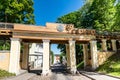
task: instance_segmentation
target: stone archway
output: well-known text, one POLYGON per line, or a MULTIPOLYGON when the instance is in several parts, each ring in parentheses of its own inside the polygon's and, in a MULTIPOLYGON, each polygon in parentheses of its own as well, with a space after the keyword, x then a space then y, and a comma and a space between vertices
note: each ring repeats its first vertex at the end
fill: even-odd
MULTIPOLYGON (((116 40, 114 39, 120 40, 120 36, 115 37, 108 35, 102 35, 96 34, 96 31, 92 29, 82 29, 74 28, 74 26, 70 24, 51 23, 47 23, 46 26, 42 27, 42 26, 27 25, 21 24, 2 23, 0 24, 4 24, 7 26, 2 25, 0 32, 0 36, 5 36, 9 38, 11 38, 11 46, 10 55, 9 72, 10 72, 18 74, 20 73, 20 54, 21 42, 23 42, 25 43, 24 46, 25 48, 24 53, 28 53, 28 45, 27 43, 32 42, 36 42, 41 43, 42 41, 43 45, 43 67, 42 71, 43 75, 50 73, 50 65, 49 67, 50 62, 49 61, 50 43, 52 43, 57 42, 55 43, 61 42, 66 44, 67 43, 69 47, 67 51, 69 52, 69 56, 70 61, 68 63, 70 67, 71 72, 75 73, 77 69, 76 68, 75 50, 75 43, 84 42, 88 42, 90 43, 91 59, 92 68, 95 69, 98 67, 97 60, 97 49, 96 42, 98 40, 105 39, 109 40, 108 39, 112 41, 112 47, 115 52, 117 50, 116 45, 116 40)), ((87 58, 88 60, 86 53, 87 55, 87 49, 86 44, 83 44, 84 50, 84 61, 85 65, 83 66, 87 65, 87 58)), ((23 56, 25 60, 24 60, 23 64, 26 64, 21 66, 25 68, 27 67, 27 62, 26 55, 29 55, 27 54, 22 54, 25 56, 23 56)), ((106 45, 105 40, 102 40, 103 44, 102 46, 105 51, 106 49, 106 45)))

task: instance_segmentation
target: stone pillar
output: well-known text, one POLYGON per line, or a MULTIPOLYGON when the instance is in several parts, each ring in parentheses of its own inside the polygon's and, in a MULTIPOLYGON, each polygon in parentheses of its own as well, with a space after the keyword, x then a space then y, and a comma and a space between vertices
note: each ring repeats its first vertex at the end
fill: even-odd
POLYGON ((96 41, 90 41, 90 45, 91 53, 91 57, 92 69, 95 70, 98 66, 98 60, 97 47, 96 41))
POLYGON ((83 48, 84 60, 84 69, 88 64, 89 60, 88 59, 88 45, 87 44, 83 44, 83 48))
POLYGON ((44 75, 48 75, 50 72, 50 68, 49 63, 50 65, 49 57, 50 53, 48 52, 50 52, 49 48, 49 44, 50 40, 43 40, 43 65, 42 74, 44 75))
POLYGON ((27 43, 23 43, 23 49, 22 62, 22 68, 27 70, 28 68, 28 63, 29 51, 29 44, 27 43))
POLYGON ((117 51, 116 42, 116 40, 111 40, 112 44, 112 47, 113 51, 117 51))
POLYGON ((16 38, 11 38, 11 43, 10 56, 9 70, 9 72, 14 73, 17 75, 20 74, 20 39, 16 38))
POLYGON ((66 44, 66 50, 67 62, 67 66, 70 67, 70 55, 69 50, 69 46, 70 45, 66 44))
POLYGON ((70 58, 70 65, 71 71, 74 75, 75 74, 77 70, 76 67, 76 56, 75 45, 75 41, 70 40, 69 42, 69 46, 70 58))
POLYGON ((107 48, 106 39, 102 39, 102 49, 103 51, 107 51, 107 48))

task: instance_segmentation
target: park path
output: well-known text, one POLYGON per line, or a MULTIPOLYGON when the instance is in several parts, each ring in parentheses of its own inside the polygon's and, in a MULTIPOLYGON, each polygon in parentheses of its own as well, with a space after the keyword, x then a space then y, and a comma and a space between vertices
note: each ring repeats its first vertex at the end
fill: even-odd
POLYGON ((64 65, 60 64, 54 64, 51 68, 52 72, 51 76, 41 76, 37 75, 29 79, 30 80, 91 80, 91 79, 83 75, 79 74, 80 75, 76 74, 78 75, 73 75, 67 72, 66 67, 64 65))
POLYGON ((45 76, 41 76, 39 73, 38 75, 34 73, 27 73, 27 72, 23 74, 19 75, 15 77, 7 78, 3 80, 120 80, 119 78, 112 77, 110 76, 104 75, 97 73, 94 72, 80 71, 80 74, 74 75, 73 75, 69 73, 68 72, 65 67, 66 66, 64 66, 61 64, 56 64, 51 67, 52 72, 51 75, 45 76))
POLYGON ((2 80, 27 80, 35 76, 37 74, 29 73, 26 72, 26 73, 13 77, 7 78, 2 80))
POLYGON ((120 80, 120 78, 110 76, 106 75, 93 72, 81 71, 80 72, 80 73, 95 80, 120 80))
POLYGON ((54 77, 51 78, 51 80, 91 80, 91 79, 85 76, 81 75, 76 75, 78 76, 72 75, 65 75, 61 73, 54 74, 54 77))

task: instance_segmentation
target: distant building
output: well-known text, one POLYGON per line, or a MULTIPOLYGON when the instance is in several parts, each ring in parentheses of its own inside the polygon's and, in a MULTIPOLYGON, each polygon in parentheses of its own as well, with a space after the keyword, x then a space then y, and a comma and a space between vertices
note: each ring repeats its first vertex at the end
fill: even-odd
POLYGON ((54 65, 56 63, 60 63, 60 55, 58 54, 54 54, 54 65))
POLYGON ((43 62, 43 44, 41 43, 32 43, 31 45, 30 43, 29 56, 29 63, 30 63, 32 68, 42 68, 43 62))

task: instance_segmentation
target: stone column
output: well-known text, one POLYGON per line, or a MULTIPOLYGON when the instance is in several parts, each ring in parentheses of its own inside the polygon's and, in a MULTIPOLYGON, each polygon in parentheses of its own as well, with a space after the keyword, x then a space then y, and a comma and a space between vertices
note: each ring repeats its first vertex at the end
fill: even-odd
POLYGON ((84 69, 86 67, 89 61, 88 58, 88 45, 87 44, 83 44, 83 48, 84 60, 84 69))
POLYGON ((50 52, 49 48, 49 44, 50 40, 43 40, 43 65, 42 74, 44 75, 48 75, 50 72, 50 68, 49 63, 50 65, 49 56, 50 55, 49 52, 50 52))
POLYGON ((102 39, 102 49, 103 51, 107 51, 107 48, 106 39, 102 39))
POLYGON ((23 43, 23 49, 22 62, 22 68, 27 70, 28 68, 28 63, 29 51, 29 44, 27 43, 23 43))
POLYGON ((69 50, 69 46, 70 45, 66 44, 66 50, 67 62, 67 66, 70 67, 70 55, 69 50))
POLYGON ((113 51, 117 51, 116 42, 116 40, 111 40, 112 44, 112 47, 113 51))
POLYGON ((70 65, 71 71, 74 75, 75 74, 77 70, 76 67, 76 56, 75 45, 75 41, 70 40, 69 42, 69 46, 70 58, 70 65))
POLYGON ((11 38, 11 43, 10 56, 9 70, 9 72, 14 73, 17 75, 20 74, 20 39, 16 38, 11 38))
POLYGON ((90 41, 90 45, 91 53, 91 57, 92 69, 95 70, 98 66, 98 59, 97 50, 97 46, 96 41, 90 41))

